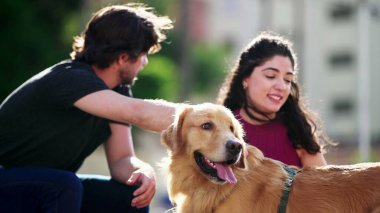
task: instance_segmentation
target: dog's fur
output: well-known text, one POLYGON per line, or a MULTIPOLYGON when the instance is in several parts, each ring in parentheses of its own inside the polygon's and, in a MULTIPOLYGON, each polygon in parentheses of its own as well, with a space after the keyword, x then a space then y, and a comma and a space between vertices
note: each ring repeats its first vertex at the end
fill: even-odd
MULTIPOLYGON (((277 212, 285 182, 288 176, 286 172, 278 162, 264 157, 261 151, 254 147, 244 143, 242 127, 230 111, 221 106, 207 103, 205 104, 186 106, 178 112, 174 123, 162 133, 162 143, 167 146, 169 156, 167 164, 168 174, 168 190, 171 201, 176 204, 176 211, 182 213, 186 212, 195 213, 231 213, 235 212, 240 213, 256 212, 260 213, 277 212), (195 153, 200 153, 212 162, 222 162, 231 166, 233 172, 237 179, 236 184, 233 178, 215 178, 216 172, 210 175, 202 171, 196 161, 195 153)), ((295 176, 290 192, 286 211, 291 213, 320 212, 356 213, 363 212, 380 212, 380 163, 367 163, 348 166, 328 166, 313 168, 305 168, 295 176)))

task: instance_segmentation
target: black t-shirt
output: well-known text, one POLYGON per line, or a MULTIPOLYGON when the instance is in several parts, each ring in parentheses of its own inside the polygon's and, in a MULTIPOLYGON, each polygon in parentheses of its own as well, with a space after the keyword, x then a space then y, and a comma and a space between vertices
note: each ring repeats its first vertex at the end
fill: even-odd
MULTIPOLYGON (((0 106, 0 165, 7 167, 45 167, 63 169, 73 171, 78 170, 85 158, 93 152, 101 143, 105 142, 111 133, 108 120, 91 115, 74 107, 73 103, 84 96, 97 91, 109 89, 105 83, 95 74, 90 66, 83 63, 67 60, 51 67, 34 76, 23 84, 7 97, 0 106)), ((120 86, 116 91, 128 96, 129 87, 120 86)))

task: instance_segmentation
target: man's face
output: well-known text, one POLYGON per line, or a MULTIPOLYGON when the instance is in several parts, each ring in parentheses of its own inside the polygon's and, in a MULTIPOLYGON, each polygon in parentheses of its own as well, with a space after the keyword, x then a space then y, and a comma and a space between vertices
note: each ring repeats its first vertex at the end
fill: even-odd
POLYGON ((128 60, 124 65, 120 67, 119 72, 119 76, 121 80, 121 84, 124 84, 133 85, 134 81, 137 80, 137 76, 139 72, 143 69, 146 64, 148 64, 148 60, 146 52, 142 54, 140 54, 136 60, 128 60))

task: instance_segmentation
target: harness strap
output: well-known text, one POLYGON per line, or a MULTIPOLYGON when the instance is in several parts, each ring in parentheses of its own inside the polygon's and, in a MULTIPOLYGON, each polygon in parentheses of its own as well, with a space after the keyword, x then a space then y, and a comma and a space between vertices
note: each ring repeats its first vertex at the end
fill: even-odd
POLYGON ((302 171, 300 170, 296 170, 282 163, 280 163, 280 164, 285 171, 287 172, 288 176, 287 180, 285 182, 284 188, 282 192, 282 195, 280 203, 278 209, 278 213, 285 213, 288 201, 290 190, 291 187, 294 179, 294 176, 298 173, 302 171))

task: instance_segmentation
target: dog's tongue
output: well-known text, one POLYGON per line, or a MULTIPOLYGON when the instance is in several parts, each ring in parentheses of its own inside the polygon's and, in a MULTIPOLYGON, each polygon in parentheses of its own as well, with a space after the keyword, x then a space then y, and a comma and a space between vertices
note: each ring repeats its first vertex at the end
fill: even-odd
POLYGON ((230 166, 229 165, 216 163, 215 166, 216 164, 217 173, 218 177, 230 183, 236 183, 237 181, 237 180, 230 166))

